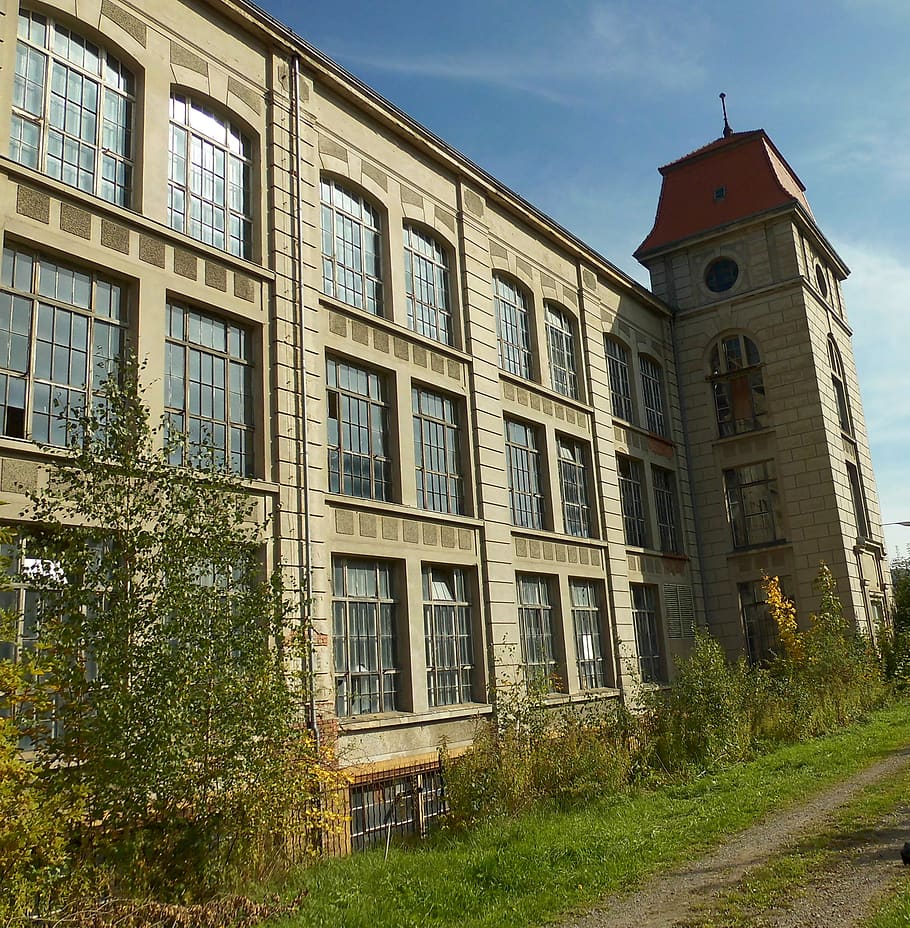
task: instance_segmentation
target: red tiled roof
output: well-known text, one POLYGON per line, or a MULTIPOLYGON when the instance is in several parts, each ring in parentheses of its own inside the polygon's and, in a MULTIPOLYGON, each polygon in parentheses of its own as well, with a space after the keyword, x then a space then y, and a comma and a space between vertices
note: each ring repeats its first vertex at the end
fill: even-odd
POLYGON ((811 214, 801 181, 762 129, 722 137, 683 157, 660 168, 663 181, 654 226, 634 254, 638 258, 672 243, 795 201, 811 214), (724 196, 716 199, 715 192, 724 188, 724 196))

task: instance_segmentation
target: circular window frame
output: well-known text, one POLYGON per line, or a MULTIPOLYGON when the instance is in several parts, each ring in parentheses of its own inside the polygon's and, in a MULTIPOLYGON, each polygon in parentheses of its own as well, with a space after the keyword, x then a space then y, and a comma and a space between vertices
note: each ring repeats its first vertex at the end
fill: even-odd
POLYGON ((824 270, 820 263, 816 262, 815 267, 815 274, 817 287, 823 299, 827 299, 829 294, 829 289, 826 275, 824 270))
POLYGON ((708 290, 716 294, 723 293, 733 288, 739 278, 739 264, 730 256, 721 256, 712 260, 705 269, 704 276, 704 283, 708 290))

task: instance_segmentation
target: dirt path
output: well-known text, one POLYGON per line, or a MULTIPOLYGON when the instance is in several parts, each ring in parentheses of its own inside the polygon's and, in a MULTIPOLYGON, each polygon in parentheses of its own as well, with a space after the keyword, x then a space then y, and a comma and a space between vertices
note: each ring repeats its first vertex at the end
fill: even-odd
MULTIPOLYGON (((750 870, 767 862, 768 858, 794 844, 801 836, 825 826, 835 811, 856 796, 861 790, 910 766, 910 750, 904 750, 881 760, 855 776, 797 806, 779 812, 728 840, 712 853, 680 869, 656 876, 633 895, 610 898, 603 906, 564 921, 561 928, 677 928, 702 922, 710 911, 712 899, 735 887, 750 870)), ((826 870, 821 879, 799 894, 786 909, 773 909, 762 913, 754 923, 765 928, 805 928, 812 925, 826 925, 848 928, 859 923, 874 899, 883 894, 902 876, 898 850, 910 833, 910 806, 894 813, 880 827, 866 832, 845 848, 833 870, 826 870)))

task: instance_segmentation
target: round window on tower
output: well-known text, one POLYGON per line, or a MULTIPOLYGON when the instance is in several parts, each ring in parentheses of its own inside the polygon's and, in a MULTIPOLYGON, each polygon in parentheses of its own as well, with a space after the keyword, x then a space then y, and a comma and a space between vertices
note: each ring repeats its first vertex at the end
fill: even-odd
POLYGON ((705 283, 712 292, 719 293, 729 290, 735 283, 738 278, 739 270, 737 263, 729 257, 720 257, 711 262, 705 273, 705 283))
POLYGON ((818 289, 821 294, 822 298, 826 299, 828 295, 828 285, 825 273, 823 268, 820 264, 816 263, 815 268, 815 272, 818 289))

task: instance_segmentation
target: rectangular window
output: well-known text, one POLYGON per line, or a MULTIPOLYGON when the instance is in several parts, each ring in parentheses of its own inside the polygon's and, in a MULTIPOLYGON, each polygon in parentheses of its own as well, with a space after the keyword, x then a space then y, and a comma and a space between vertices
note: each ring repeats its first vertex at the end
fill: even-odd
POLYGON ((623 518, 625 541, 628 546, 641 547, 649 547, 649 542, 646 515, 642 488, 643 482, 642 465, 640 461, 617 455, 617 465, 620 496, 623 518))
POLYGON ((328 446, 329 492, 387 501, 392 497, 388 415, 389 405, 382 376, 367 369, 339 360, 328 358, 327 363, 328 446))
POLYGON ((665 674, 656 604, 655 588, 649 585, 639 584, 631 584, 634 630, 640 677, 643 683, 665 682, 665 674))
POLYGON ((506 437, 506 453, 509 478, 511 517, 513 525, 541 530, 544 526, 544 497, 541 481, 541 464, 534 427, 506 419, 505 423, 506 437))
POLYGON ((583 537, 591 537, 591 524, 586 475, 587 457, 582 444, 560 436, 557 440, 561 492, 563 501, 564 530, 567 534, 583 537))
POLYGON ((678 502, 675 477, 672 471, 652 465, 652 474, 655 504, 655 511, 658 525, 660 549, 663 553, 674 554, 682 554, 682 547, 680 539, 678 502))
POLYGON ((422 573, 428 697, 430 706, 442 706, 470 702, 472 698, 473 655, 471 621, 471 610, 464 569, 425 565, 422 573))
POLYGON ((612 413, 614 417, 634 423, 635 419, 629 368, 629 353, 625 346, 611 337, 605 337, 605 347, 608 364, 611 397, 612 413))
POLYGON ((740 548, 770 543, 777 540, 774 513, 776 492, 776 481, 771 473, 768 461, 724 471, 728 509, 733 535, 733 547, 740 548))
POLYGON ((126 310, 123 289, 103 276, 8 246, 4 249, 0 277, 0 432, 8 437, 25 438, 60 447, 68 445, 74 429, 92 396, 96 396, 106 378, 116 374, 126 339, 126 310))
POLYGON ((864 492, 859 471, 856 465, 848 461, 846 467, 849 481, 858 537, 863 538, 869 538, 869 523, 864 492))
POLYGON ((545 686, 549 690, 556 689, 556 672, 557 668, 554 652, 553 614, 548 578, 537 575, 517 575, 516 580, 518 591, 519 621, 522 649, 522 661, 527 683, 545 686))
POLYGON ((575 361, 574 338, 574 328, 570 317, 556 306, 546 305, 545 309, 547 338, 550 363, 551 382, 554 390, 567 397, 578 398, 578 384, 575 361))
POLYGON ((664 401, 662 375, 662 371, 659 365, 646 356, 641 355, 639 359, 642 384, 642 396, 648 430, 663 436, 667 436, 666 420, 664 410, 664 401))
POLYGON ((596 585, 592 581, 571 579, 570 590, 579 682, 582 689, 598 689, 608 685, 608 675, 603 652, 601 632, 603 625, 596 585))
POLYGON ((498 337, 499 363, 503 370, 527 379, 531 379, 532 371, 531 339, 528 303, 523 293, 501 278, 494 278, 494 304, 498 337))
POLYGON ((254 474, 253 350, 250 336, 244 327, 177 303, 167 305, 167 337, 165 347, 165 408, 170 428, 186 437, 186 448, 173 451, 172 463, 200 464, 210 461, 217 466, 226 466, 235 473, 246 477, 254 474))
POLYGON ((351 827, 352 849, 360 850, 385 841, 388 833, 398 836, 425 834, 427 830, 446 810, 442 776, 439 768, 351 787, 351 827))
POLYGON ((413 421, 416 469, 417 504, 420 508, 443 513, 462 514, 464 510, 464 486, 459 445, 459 425, 454 401, 446 396, 421 388, 413 388, 412 393, 413 421))
POLYGON ((752 664, 758 664, 771 659, 779 650, 779 638, 777 626, 770 614, 762 582, 757 580, 737 584, 748 660, 752 664))
POLYGON ((386 562, 338 558, 333 561, 332 608, 336 714, 341 717, 398 710, 398 678, 399 672, 396 635, 397 601, 394 588, 392 567, 386 562))

